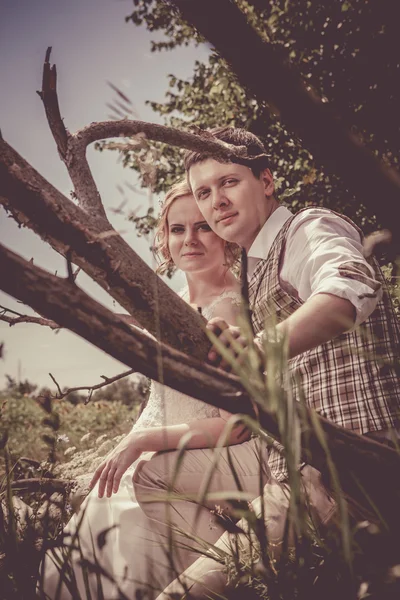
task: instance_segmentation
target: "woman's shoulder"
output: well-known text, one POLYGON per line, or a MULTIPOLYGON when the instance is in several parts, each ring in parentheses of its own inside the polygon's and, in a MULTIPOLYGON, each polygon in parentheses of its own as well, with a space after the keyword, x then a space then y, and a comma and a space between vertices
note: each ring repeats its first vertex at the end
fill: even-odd
POLYGON ((214 317, 219 317, 223 318, 229 322, 230 320, 238 314, 241 303, 241 295, 239 291, 234 289, 226 290, 212 300, 203 310, 203 314, 208 320, 214 317))

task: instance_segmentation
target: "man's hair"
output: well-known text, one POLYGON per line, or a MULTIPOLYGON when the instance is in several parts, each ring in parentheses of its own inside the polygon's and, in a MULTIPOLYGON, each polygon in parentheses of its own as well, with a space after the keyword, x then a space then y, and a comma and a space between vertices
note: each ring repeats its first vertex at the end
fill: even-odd
MULTIPOLYGON (((247 157, 253 157, 260 156, 259 160, 255 160, 248 164, 252 171, 254 176, 258 178, 261 172, 270 166, 270 162, 264 145, 260 139, 254 134, 243 129, 230 127, 219 127, 208 130, 215 138, 234 146, 245 146, 247 150, 247 157)), ((194 164, 202 162, 210 158, 214 158, 212 154, 205 152, 198 152, 187 150, 184 156, 184 166, 187 173, 194 164)), ((218 158, 216 160, 223 163, 236 162, 243 164, 240 160, 235 160, 231 161, 226 159, 218 158)))

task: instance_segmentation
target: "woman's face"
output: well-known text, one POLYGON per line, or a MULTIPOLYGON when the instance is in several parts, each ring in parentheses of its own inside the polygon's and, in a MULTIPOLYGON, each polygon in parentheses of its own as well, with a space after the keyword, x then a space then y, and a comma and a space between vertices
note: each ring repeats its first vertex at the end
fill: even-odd
POLYGON ((168 246, 174 264, 184 272, 198 272, 221 267, 225 262, 224 241, 213 232, 205 220, 192 195, 181 197, 174 201, 169 209, 167 217, 168 233, 168 246))

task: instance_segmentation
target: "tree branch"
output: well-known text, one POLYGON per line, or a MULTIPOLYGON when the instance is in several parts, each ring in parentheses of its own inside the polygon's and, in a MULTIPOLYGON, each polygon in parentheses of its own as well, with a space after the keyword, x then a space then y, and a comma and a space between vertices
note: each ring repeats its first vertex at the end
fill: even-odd
POLYGON ((74 186, 75 194, 82 209, 104 219, 108 222, 101 198, 87 161, 86 152, 81 153, 77 156, 75 152, 75 141, 65 127, 61 116, 58 99, 57 90, 57 76, 56 65, 50 65, 51 46, 47 50, 43 69, 42 90, 37 92, 43 102, 47 119, 49 125, 58 149, 60 157, 66 166, 74 186))
POLYGON ((75 150, 83 151, 91 143, 109 138, 136 136, 136 141, 139 148, 141 139, 161 142, 199 152, 207 153, 216 158, 239 161, 248 166, 263 156, 247 157, 247 150, 245 146, 235 146, 218 140, 207 131, 198 130, 194 133, 183 131, 167 126, 136 120, 123 119, 118 121, 108 121, 92 123, 75 133, 73 137, 76 141, 75 150))
POLYGON ((52 320, 46 319, 42 317, 36 317, 32 316, 24 315, 13 310, 7 308, 0 305, 0 320, 6 322, 11 326, 21 323, 33 323, 49 327, 53 330, 59 330, 60 326, 52 320), (7 315, 7 312, 17 316, 12 317, 7 315))
MULTIPOLYGON (((237 378, 226 374, 155 341, 140 330, 134 329, 69 282, 51 275, 0 246, 0 286, 6 292, 38 309, 39 305, 42 313, 68 328, 130 367, 173 388, 233 413, 253 414, 250 399, 237 378), (162 357, 162 374, 158 368, 160 353, 162 357)), ((370 507, 369 501, 384 515, 388 525, 399 533, 400 527, 399 505, 400 499, 400 457, 395 451, 368 438, 342 428, 316 414, 308 407, 295 403, 302 425, 302 443, 303 457, 323 474, 329 487, 330 475, 324 442, 329 448, 331 458, 338 468, 342 490, 362 505, 370 507), (319 427, 324 432, 325 440, 321 442, 319 427), (319 426, 317 431, 314 424, 316 418, 319 426)), ((281 439, 276 417, 263 406, 259 406, 260 424, 277 439, 281 439)))
POLYGON ((88 396, 84 404, 88 404, 92 396, 93 392, 103 388, 132 374, 136 372, 133 368, 110 378, 103 375, 101 376, 104 380, 104 381, 94 385, 90 386, 81 386, 69 388, 62 391, 59 385, 51 373, 49 374, 53 381, 57 385, 58 393, 54 396, 50 396, 50 399, 57 399, 59 400, 65 398, 69 394, 74 392, 83 391, 89 391, 88 396))
POLYGON ((47 120, 54 138, 61 157, 63 162, 67 154, 69 134, 65 127, 61 116, 57 93, 57 76, 56 65, 50 65, 50 57, 52 48, 48 46, 43 68, 42 85, 42 90, 37 92, 44 105, 47 120))
POLYGON ((70 249, 71 260, 80 267, 102 287, 146 329, 156 337, 161 336, 162 341, 190 355, 205 360, 210 344, 200 325, 205 321, 171 290, 132 249, 111 226, 106 227, 103 219, 86 213, 56 189, 4 141, 0 139, 0 203, 10 212, 17 222, 33 230, 64 257, 70 249))
POLYGON ((35 492, 48 493, 60 492, 64 493, 71 489, 73 482, 68 480, 55 479, 51 478, 29 478, 27 479, 18 480, 11 483, 11 487, 14 491, 31 493, 35 492))
MULTIPOLYGON (((376 215, 383 225, 394 232, 399 228, 397 216, 400 196, 400 176, 398 172, 387 167, 362 146, 356 137, 347 131, 344 125, 327 104, 322 103, 320 99, 308 92, 301 78, 276 51, 272 45, 262 40, 256 32, 248 23, 245 16, 233 1, 225 0, 170 0, 171 4, 179 8, 184 19, 212 44, 224 59, 228 61, 239 80, 259 101, 267 102, 278 110, 285 125, 301 138, 312 153, 333 172, 340 176, 364 204, 368 206, 370 213, 376 215)), ((398 251, 400 244, 400 236, 394 242, 398 251)))

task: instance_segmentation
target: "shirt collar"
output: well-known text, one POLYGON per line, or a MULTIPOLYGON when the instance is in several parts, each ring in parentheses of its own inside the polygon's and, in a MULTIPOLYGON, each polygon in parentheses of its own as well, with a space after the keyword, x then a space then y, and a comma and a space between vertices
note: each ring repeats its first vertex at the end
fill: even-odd
POLYGON ((250 248, 248 254, 248 277, 250 278, 256 266, 257 262, 261 259, 266 259, 273 243, 280 230, 286 221, 294 215, 284 206, 279 206, 271 215, 264 224, 250 248))
POLYGON ((284 206, 279 206, 266 221, 255 239, 248 252, 248 257, 254 258, 258 260, 267 258, 270 249, 278 233, 286 221, 294 215, 284 206))

